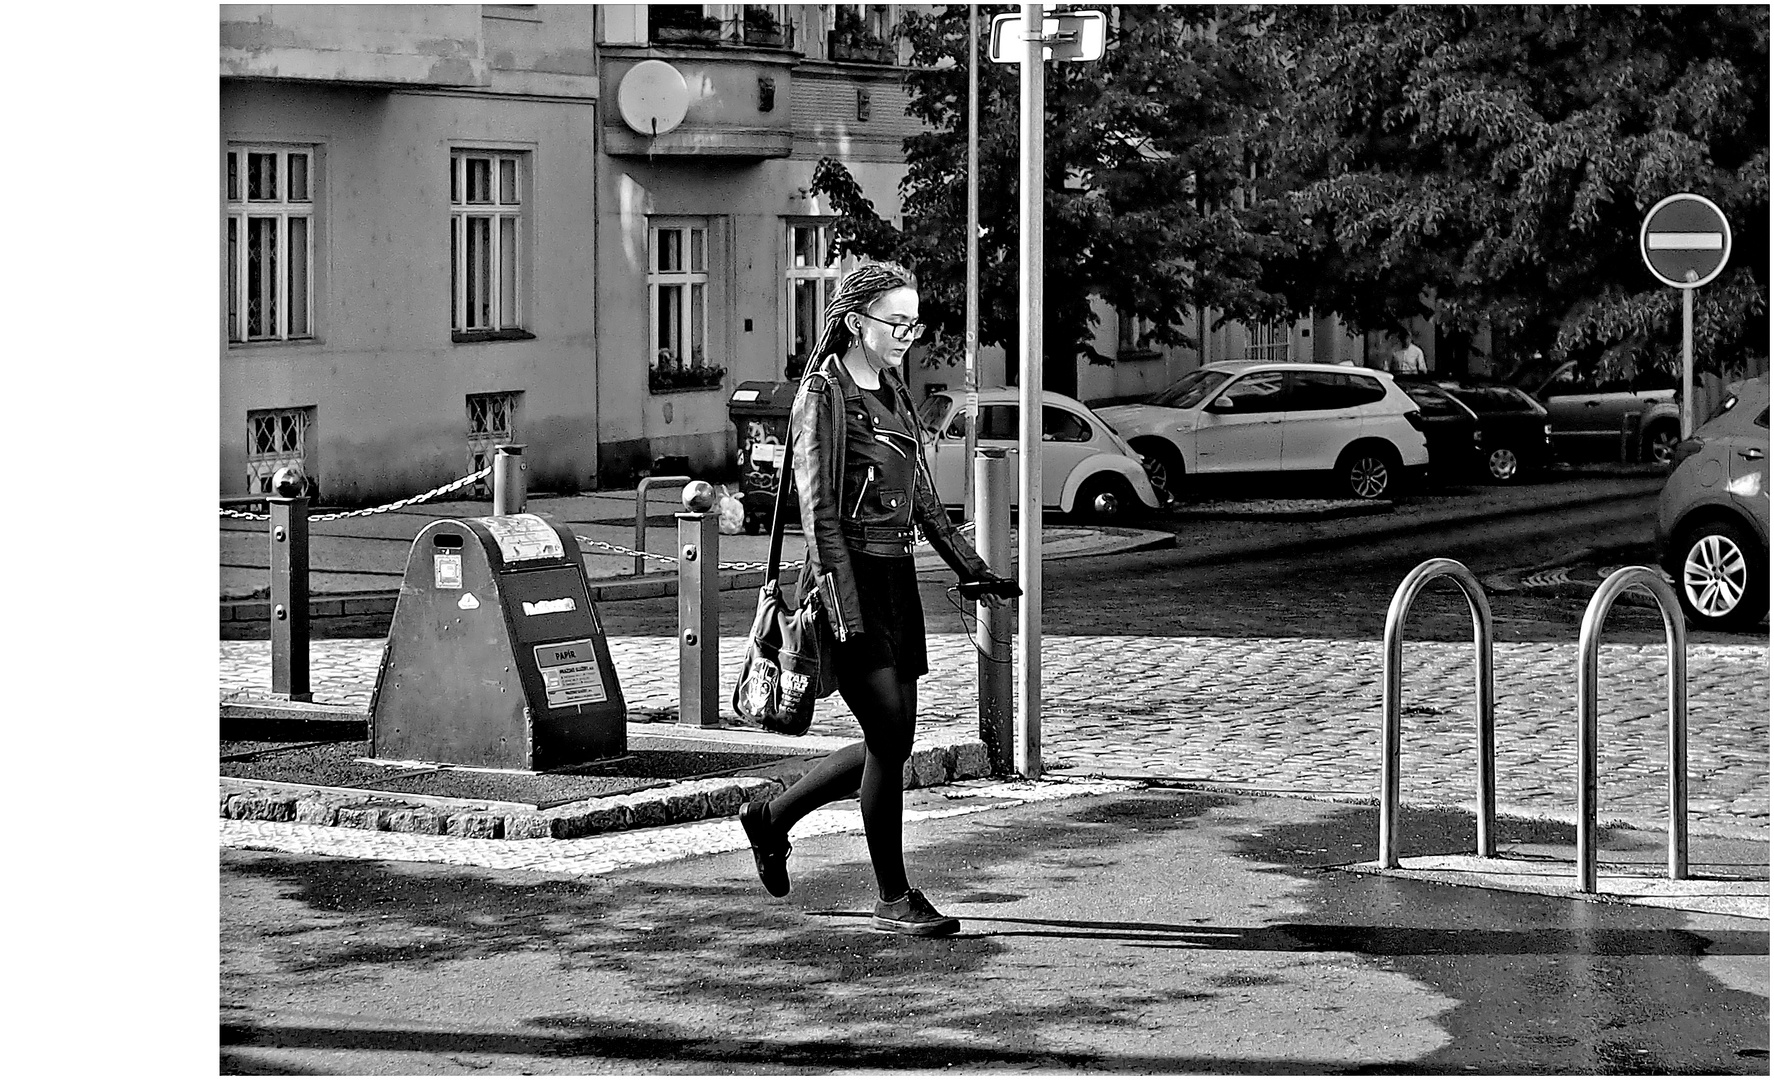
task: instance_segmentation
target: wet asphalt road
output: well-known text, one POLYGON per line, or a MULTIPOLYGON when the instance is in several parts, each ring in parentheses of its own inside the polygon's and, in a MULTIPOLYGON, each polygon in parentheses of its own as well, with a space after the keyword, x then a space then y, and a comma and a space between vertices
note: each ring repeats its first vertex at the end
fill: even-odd
MULTIPOLYGON (((687 859, 594 879, 225 851, 221 856, 223 1073, 788 1073, 883 1070, 1192 1073, 1767 1074, 1767 923, 1358 876, 1328 867, 1374 857, 1372 808, 1158 790, 1017 807, 912 824, 906 834, 912 877, 965 925, 958 938, 914 941, 866 930, 867 850, 854 833, 798 841, 790 897, 772 901, 757 888, 746 852, 687 859)), ((1464 850, 1472 823, 1462 815, 1410 814, 1402 838, 1408 853, 1464 850)), ((1568 827, 1504 821, 1501 842, 1570 842, 1568 827)))

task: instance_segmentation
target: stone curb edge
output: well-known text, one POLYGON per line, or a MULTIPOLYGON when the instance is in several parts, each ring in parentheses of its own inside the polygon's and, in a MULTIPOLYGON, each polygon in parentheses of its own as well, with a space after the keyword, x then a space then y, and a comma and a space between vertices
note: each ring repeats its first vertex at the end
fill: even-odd
MULTIPOLYGON (((400 805, 397 795, 365 791, 361 799, 342 795, 335 789, 291 792, 288 785, 255 785, 251 780, 220 779, 220 817, 225 819, 294 822, 343 828, 500 840, 574 839, 596 834, 733 816, 747 799, 777 794, 798 775, 778 778, 754 776, 687 781, 636 792, 584 800, 544 810, 500 810, 486 807, 451 810, 445 807, 400 805)), ((979 739, 915 748, 904 769, 907 789, 934 787, 958 781, 992 776, 987 749, 979 739)))

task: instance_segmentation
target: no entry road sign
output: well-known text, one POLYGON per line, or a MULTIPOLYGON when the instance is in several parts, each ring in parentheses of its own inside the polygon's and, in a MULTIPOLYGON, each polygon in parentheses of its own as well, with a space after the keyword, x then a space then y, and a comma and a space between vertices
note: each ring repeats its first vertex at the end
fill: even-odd
POLYGON ((1690 192, 1668 196, 1656 204, 1647 215, 1641 228, 1640 245, 1644 261, 1654 276, 1666 284, 1681 289, 1692 289, 1709 283, 1722 271, 1728 259, 1731 246, 1731 230, 1721 210, 1710 200, 1690 192))

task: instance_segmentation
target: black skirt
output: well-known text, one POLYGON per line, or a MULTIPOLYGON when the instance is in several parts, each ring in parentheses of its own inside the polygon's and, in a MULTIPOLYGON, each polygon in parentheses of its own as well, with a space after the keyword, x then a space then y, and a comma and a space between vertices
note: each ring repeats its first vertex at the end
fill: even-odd
POLYGON ((883 668, 895 668, 901 682, 919 678, 928 673, 924 620, 914 558, 907 556, 880 556, 851 551, 850 557, 860 601, 863 632, 836 646, 840 680, 846 672, 860 673, 883 668))

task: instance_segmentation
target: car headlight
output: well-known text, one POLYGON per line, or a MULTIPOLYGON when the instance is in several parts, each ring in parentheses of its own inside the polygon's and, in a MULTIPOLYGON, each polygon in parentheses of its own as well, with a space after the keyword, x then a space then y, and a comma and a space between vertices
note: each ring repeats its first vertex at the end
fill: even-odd
POLYGON ((1482 444, 1484 438, 1484 434, 1483 430, 1479 428, 1475 428, 1472 433, 1472 438, 1475 444, 1482 444))

